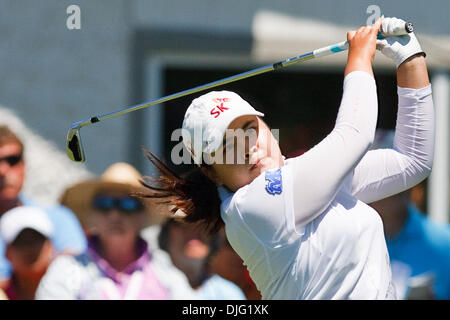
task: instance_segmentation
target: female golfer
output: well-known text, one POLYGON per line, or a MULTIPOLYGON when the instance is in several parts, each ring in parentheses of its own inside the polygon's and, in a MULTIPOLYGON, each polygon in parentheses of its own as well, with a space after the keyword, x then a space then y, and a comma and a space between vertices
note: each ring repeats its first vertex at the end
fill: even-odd
POLYGON ((388 253, 385 242, 382 222, 377 212, 366 204, 405 190, 424 180, 431 171, 434 145, 434 111, 424 55, 414 34, 377 40, 377 33, 381 26, 384 31, 396 26, 401 20, 394 18, 385 18, 372 25, 348 32, 349 49, 343 88, 343 95, 334 129, 327 137, 303 155, 289 159, 283 158, 276 140, 262 120, 262 115, 236 94, 225 91, 208 93, 194 100, 185 114, 183 142, 200 168, 183 177, 176 176, 160 161, 149 152, 149 157, 162 174, 156 183, 147 182, 148 197, 158 197, 172 204, 174 212, 180 210, 184 213, 186 222, 202 222, 211 230, 217 230, 224 222, 226 234, 231 245, 242 258, 264 299, 392 299, 396 297, 392 286, 388 253), (377 94, 372 65, 376 47, 384 54, 393 59, 397 67, 398 98, 399 102, 394 148, 368 151, 374 137, 377 120, 377 94), (235 135, 228 138, 227 129, 256 133, 256 139, 244 139, 244 143, 235 135), (234 150, 232 161, 227 156, 234 150))

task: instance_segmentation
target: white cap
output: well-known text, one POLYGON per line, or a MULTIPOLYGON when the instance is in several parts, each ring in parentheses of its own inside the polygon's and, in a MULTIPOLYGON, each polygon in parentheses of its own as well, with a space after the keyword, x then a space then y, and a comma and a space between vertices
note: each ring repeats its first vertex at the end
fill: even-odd
POLYGON ((12 243, 23 229, 28 228, 35 230, 48 238, 53 234, 53 227, 51 222, 48 217, 46 212, 37 207, 29 206, 18 206, 6 212, 1 216, 0 223, 0 232, 1 236, 7 244, 12 243))
POLYGON ((182 133, 184 145, 190 153, 195 163, 200 165, 202 160, 202 153, 210 154, 219 148, 228 127, 233 120, 241 116, 248 115, 264 116, 264 114, 255 110, 251 105, 234 92, 226 91, 212 91, 197 98, 192 101, 185 114, 182 133))

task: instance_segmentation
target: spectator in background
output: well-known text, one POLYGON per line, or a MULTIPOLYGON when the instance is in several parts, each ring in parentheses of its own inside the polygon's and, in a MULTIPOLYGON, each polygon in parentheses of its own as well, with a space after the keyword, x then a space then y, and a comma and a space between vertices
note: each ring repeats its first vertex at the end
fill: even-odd
POLYGON ((10 280, 4 291, 9 300, 33 300, 39 283, 56 253, 50 240, 53 233, 53 227, 46 213, 38 207, 18 206, 4 213, 0 221, 0 233, 6 244, 6 257, 10 262, 12 266, 12 275, 10 280))
MULTIPOLYGON (((52 243, 56 251, 76 254, 85 250, 86 246, 86 240, 82 229, 79 222, 74 214, 70 210, 63 206, 43 206, 36 203, 31 199, 21 193, 25 176, 24 146, 21 140, 6 126, 2 125, 0 128, 0 217, 7 211, 24 205, 37 206, 44 210, 47 214, 54 228, 54 232, 51 238, 52 243)), ((11 266, 5 255, 5 242, 0 237, 0 289, 6 286, 11 275, 11 266)))
POLYGON ((391 262, 392 275, 398 298, 407 299, 450 299, 450 227, 446 225, 441 225, 434 222, 417 209, 410 199, 410 189, 401 193, 370 204, 380 215, 383 221, 387 245, 391 262))
MULTIPOLYGON (((441 225, 434 222, 420 211, 411 199, 411 189, 403 192, 370 204, 381 216, 384 226, 384 230, 391 263, 392 275, 398 298, 403 299, 450 299, 450 225, 441 225)), ((394 139, 394 131, 377 130, 373 149, 392 147, 394 139)))
MULTIPOLYGON (((162 225, 159 231, 151 230, 145 230, 144 233, 148 236, 153 233, 152 237, 157 237, 160 248, 168 252, 174 265, 186 275, 192 288, 196 290, 197 297, 202 300, 242 300, 246 299, 244 292, 234 283, 225 279, 216 273, 209 265, 209 258, 216 254, 218 247, 213 245, 213 239, 194 224, 189 224, 181 222, 173 218, 168 218, 162 225)), ((159 226, 152 226, 153 229, 159 226)))
POLYGON ((126 163, 115 163, 106 170, 100 178, 79 183, 67 189, 61 201, 77 214, 85 227, 88 235, 88 250, 79 256, 60 256, 54 260, 40 284, 36 295, 36 299, 77 299, 88 300, 129 299, 133 300, 152 299, 195 299, 194 294, 185 277, 179 270, 173 267, 167 254, 161 250, 150 250, 147 242, 140 237, 141 230, 146 224, 151 204, 130 195, 139 190, 141 176, 134 167, 126 163))

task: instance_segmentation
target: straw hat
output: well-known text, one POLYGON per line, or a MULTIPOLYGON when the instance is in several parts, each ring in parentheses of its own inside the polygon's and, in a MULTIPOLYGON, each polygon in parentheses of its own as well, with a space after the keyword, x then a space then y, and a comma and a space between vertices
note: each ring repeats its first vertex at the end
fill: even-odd
MULTIPOLYGON (((67 189, 62 196, 60 202, 72 210, 78 217, 82 223, 86 223, 86 218, 91 210, 91 205, 92 199, 97 192, 104 190, 115 190, 124 191, 130 193, 138 191, 143 191, 144 187, 139 182, 142 178, 141 174, 132 166, 129 163, 119 162, 112 165, 103 173, 99 179, 94 179, 75 184, 67 189)), ((149 205, 149 202, 143 201, 145 204, 149 205)))

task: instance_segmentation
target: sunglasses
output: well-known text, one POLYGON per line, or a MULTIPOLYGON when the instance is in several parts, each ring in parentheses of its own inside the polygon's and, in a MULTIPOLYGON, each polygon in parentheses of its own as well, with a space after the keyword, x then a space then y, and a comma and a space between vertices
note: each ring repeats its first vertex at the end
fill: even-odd
POLYGON ((22 159, 22 153, 19 153, 21 154, 8 156, 6 157, 0 158, 0 163, 5 162, 6 162, 10 165, 8 166, 14 166, 19 163, 22 159))
POLYGON ((92 204, 94 209, 105 213, 111 210, 116 209, 121 212, 129 214, 138 212, 144 209, 144 207, 141 201, 131 196, 117 197, 99 195, 94 197, 92 204))

